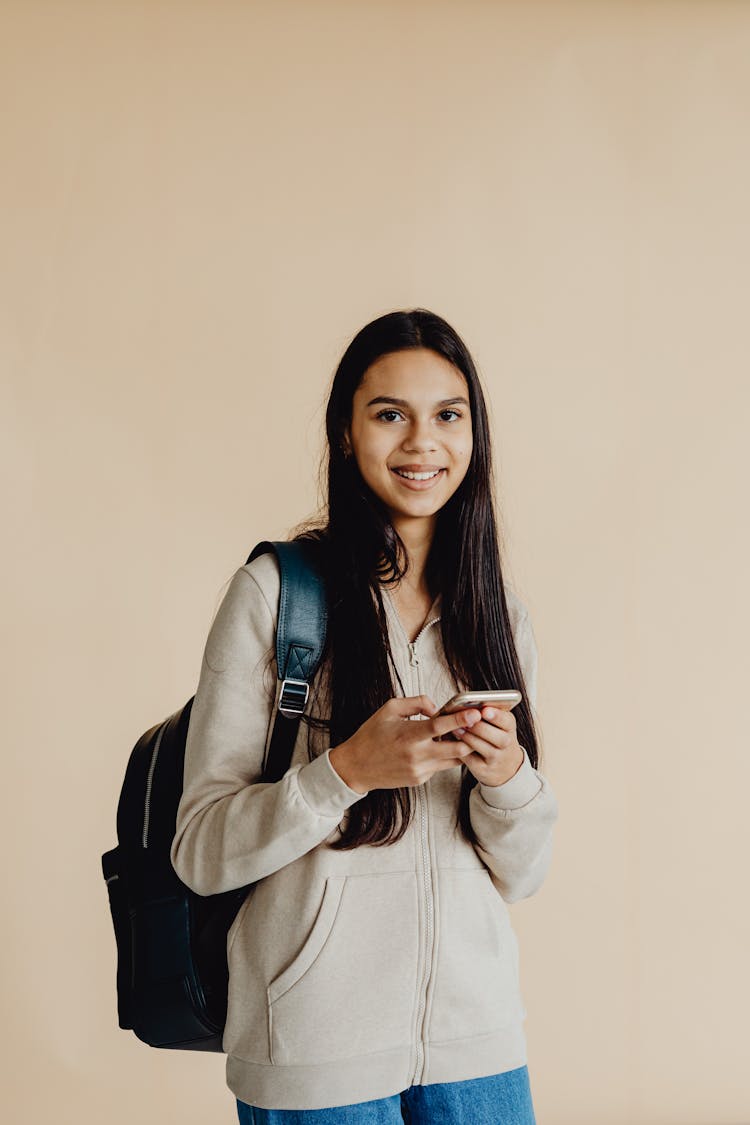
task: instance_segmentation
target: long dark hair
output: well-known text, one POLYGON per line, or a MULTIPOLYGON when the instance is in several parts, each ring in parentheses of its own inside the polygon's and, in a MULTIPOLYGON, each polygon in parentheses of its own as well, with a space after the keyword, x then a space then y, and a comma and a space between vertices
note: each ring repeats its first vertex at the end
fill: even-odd
MULTIPOLYGON (((475 365, 465 344, 446 320, 422 308, 386 313, 363 327, 348 345, 334 375, 326 410, 327 454, 327 506, 321 525, 306 524, 292 536, 314 542, 327 580, 329 623, 324 663, 326 714, 306 718, 309 725, 328 728, 332 747, 350 737, 367 718, 397 693, 390 670, 387 627, 380 585, 398 582, 408 567, 406 548, 389 520, 386 508, 361 477, 355 458, 344 456, 343 437, 352 417, 353 397, 367 369, 383 355, 407 349, 428 348, 451 362, 466 378, 472 419, 473 449, 465 479, 438 514, 435 533, 426 564, 425 579, 432 598, 442 592, 441 622, 443 647, 450 672, 457 683, 476 689, 518 687, 524 700, 514 708, 518 738, 534 767, 538 764, 537 739, 522 672, 514 644, 503 583, 495 513, 490 433, 485 402, 475 365)), ((331 847, 342 848, 393 843, 405 833, 414 813, 410 788, 372 790, 348 809, 347 824, 331 847)), ((473 844, 478 843, 469 819, 469 795, 477 780, 464 764, 456 824, 473 844)))

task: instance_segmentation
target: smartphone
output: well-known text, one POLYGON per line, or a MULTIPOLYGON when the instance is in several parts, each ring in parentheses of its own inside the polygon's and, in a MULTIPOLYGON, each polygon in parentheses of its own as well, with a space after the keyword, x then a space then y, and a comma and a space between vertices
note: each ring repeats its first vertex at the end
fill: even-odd
POLYGON ((499 706, 510 705, 511 709, 521 701, 522 697, 521 692, 515 689, 506 689, 502 690, 470 691, 460 693, 455 695, 442 706, 438 714, 442 715, 469 708, 495 704, 499 706))
MULTIPOLYGON (((441 707, 438 714, 443 715, 470 708, 494 704, 500 706, 510 705, 510 710, 522 700, 522 693, 515 689, 497 690, 469 691, 456 694, 441 707)), ((451 732, 436 740, 456 740, 451 732)))

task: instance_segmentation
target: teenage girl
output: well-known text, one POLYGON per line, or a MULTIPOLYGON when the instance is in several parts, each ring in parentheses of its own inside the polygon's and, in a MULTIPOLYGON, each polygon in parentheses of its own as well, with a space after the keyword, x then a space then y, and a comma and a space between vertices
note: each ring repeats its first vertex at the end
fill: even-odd
POLYGON ((537 769, 535 640, 526 607, 503 579, 494 509, 490 435, 484 399, 473 360, 458 334, 438 315, 420 309, 386 314, 362 328, 338 364, 327 405, 327 505, 323 520, 297 533, 316 553, 325 577, 328 606, 327 645, 287 771, 277 783, 260 780, 278 698, 274 652, 280 581, 274 555, 263 555, 236 571, 210 629, 191 717, 172 862, 181 878, 201 895, 253 884, 228 934, 229 997, 224 1039, 227 1082, 236 1099, 240 1122, 275 1125, 393 1125, 402 1121, 446 1125, 535 1125, 527 1065, 519 950, 506 905, 537 892, 548 870, 557 803, 548 780, 537 769), (459 690, 517 689, 521 700, 437 713, 459 690))

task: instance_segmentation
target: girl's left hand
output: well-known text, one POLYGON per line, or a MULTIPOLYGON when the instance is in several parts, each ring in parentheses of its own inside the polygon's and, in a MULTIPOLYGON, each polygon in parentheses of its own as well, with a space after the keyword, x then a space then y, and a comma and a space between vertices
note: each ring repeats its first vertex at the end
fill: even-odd
POLYGON ((517 772, 524 760, 524 752, 517 740, 516 721, 511 710, 494 705, 481 707, 482 719, 469 729, 461 728, 464 733, 454 732, 457 740, 473 751, 462 756, 462 760, 479 782, 489 786, 498 786, 505 783, 517 772))

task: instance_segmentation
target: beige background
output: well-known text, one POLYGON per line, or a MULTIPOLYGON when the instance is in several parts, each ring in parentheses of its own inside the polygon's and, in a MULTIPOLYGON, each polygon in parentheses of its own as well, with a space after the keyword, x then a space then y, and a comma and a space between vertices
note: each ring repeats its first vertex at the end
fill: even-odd
POLYGON ((521 947, 531 1081, 540 1125, 735 1125, 750 1120, 748 1064, 747 731, 739 709, 748 674, 748 398, 750 5, 745 3, 95 2, 2 3, 0 74, 2 293, 5 765, 3 789, 5 1121, 206 1124, 237 1120, 221 1057, 151 1050, 115 1025, 114 946, 99 855, 115 843, 114 811, 128 754, 138 735, 194 693, 205 636, 228 579, 259 538, 279 537, 316 506, 315 474, 328 380, 351 335, 381 312, 422 304, 446 317, 468 341, 489 391, 495 427, 509 576, 531 609, 539 646, 543 767, 561 802, 553 865, 541 893, 511 908, 521 947))

